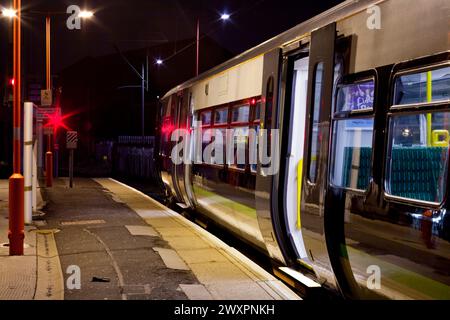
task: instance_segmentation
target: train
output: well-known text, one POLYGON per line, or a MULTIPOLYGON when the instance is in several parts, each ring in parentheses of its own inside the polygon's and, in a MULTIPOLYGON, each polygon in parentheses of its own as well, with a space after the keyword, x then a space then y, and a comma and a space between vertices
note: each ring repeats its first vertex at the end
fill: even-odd
POLYGON ((449 211, 450 75, 450 2, 446 0, 349 0, 172 89, 161 99, 158 120, 157 150, 158 174, 169 200, 219 225, 268 256, 276 274, 298 281, 310 288, 326 288, 348 299, 450 299, 450 222, 449 211))

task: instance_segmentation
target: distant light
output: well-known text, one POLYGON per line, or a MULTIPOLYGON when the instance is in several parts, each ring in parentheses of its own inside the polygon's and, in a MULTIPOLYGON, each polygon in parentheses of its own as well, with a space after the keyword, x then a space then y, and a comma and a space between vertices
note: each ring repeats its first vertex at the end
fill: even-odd
POLYGON ((15 84, 15 79, 13 78, 12 77, 9 81, 9 85, 12 86, 16 85, 15 84))
POLYGON ((2 10, 2 14, 4 17, 13 18, 17 16, 17 11, 13 9, 3 8, 2 10))
POLYGON ((231 15, 230 17, 230 14, 225 13, 221 15, 221 19, 225 21, 230 19, 231 15))
POLYGON ((157 59, 156 62, 157 65, 162 65, 163 64, 163 60, 161 59, 157 59))
POLYGON ((94 14, 92 11, 88 11, 84 10, 80 12, 78 16, 80 18, 86 19, 91 18, 95 15, 94 14))

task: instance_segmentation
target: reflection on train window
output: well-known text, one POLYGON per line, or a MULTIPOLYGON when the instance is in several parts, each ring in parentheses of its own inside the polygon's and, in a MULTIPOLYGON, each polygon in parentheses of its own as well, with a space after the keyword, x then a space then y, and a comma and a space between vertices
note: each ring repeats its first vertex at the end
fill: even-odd
POLYGON ((431 114, 425 113, 414 115, 405 115, 393 116, 390 120, 390 148, 387 162, 388 172, 387 187, 390 195, 409 199, 437 203, 441 203, 445 196, 449 161, 450 123, 450 112, 440 112, 431 114))
POLYGON ((228 122, 228 107, 224 108, 218 109, 215 111, 215 115, 214 124, 217 125, 227 124, 228 122))
POLYGON ((338 90, 336 106, 336 112, 348 112, 357 111, 372 110, 374 101, 374 91, 375 85, 374 80, 370 80, 362 82, 348 85, 341 86, 338 90))
POLYGON ((395 84, 395 104, 400 105, 431 102, 450 100, 450 67, 446 67, 429 71, 404 75, 397 78, 395 84))
POLYGON ((318 165, 317 167, 318 154, 321 144, 321 138, 319 134, 319 126, 321 106, 322 96, 322 88, 323 82, 322 82, 324 70, 324 64, 321 62, 316 66, 315 77, 314 99, 313 106, 313 111, 311 144, 310 148, 309 169, 309 178, 310 182, 315 183, 317 178, 318 165))
POLYGON ((201 117, 200 121, 202 122, 202 126, 209 126, 211 125, 212 117, 212 112, 210 111, 206 111, 201 113, 201 117))
POLYGON ((334 161, 332 173, 332 178, 333 184, 339 187, 348 188, 356 190, 366 190, 369 186, 371 175, 372 149, 374 121, 371 117, 371 119, 349 119, 336 121, 334 128, 334 161))
POLYGON ((212 152, 212 163, 216 165, 223 165, 225 164, 226 154, 225 146, 226 136, 226 129, 224 128, 215 128, 214 131, 214 136, 211 140, 215 142, 215 147, 212 152), (218 150, 222 150, 222 154, 216 151, 218 150))
POLYGON ((229 163, 229 167, 236 169, 245 170, 247 161, 246 156, 246 148, 249 138, 249 127, 234 127, 233 138, 234 157, 233 162, 229 163))
POLYGON ((232 115, 232 123, 245 123, 249 122, 250 114, 250 106, 248 105, 244 105, 242 106, 238 106, 233 108, 232 115))

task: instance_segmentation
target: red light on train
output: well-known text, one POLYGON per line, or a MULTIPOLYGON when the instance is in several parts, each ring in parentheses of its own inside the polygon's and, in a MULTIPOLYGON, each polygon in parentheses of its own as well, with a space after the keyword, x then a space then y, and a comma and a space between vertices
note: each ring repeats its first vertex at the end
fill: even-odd
POLYGON ((251 106, 256 105, 256 99, 254 98, 252 100, 251 98, 250 104, 253 105, 251 106))

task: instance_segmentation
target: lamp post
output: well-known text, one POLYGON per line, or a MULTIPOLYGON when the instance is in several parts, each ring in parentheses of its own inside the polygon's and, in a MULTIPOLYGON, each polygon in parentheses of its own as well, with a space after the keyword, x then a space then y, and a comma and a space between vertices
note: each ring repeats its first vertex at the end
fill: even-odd
POLYGON ((14 19, 13 22, 13 78, 15 82, 13 88, 13 173, 9 180, 9 230, 8 234, 9 242, 9 252, 10 256, 20 256, 24 254, 24 178, 21 172, 21 80, 21 0, 13 0, 13 12, 9 10, 9 17, 14 19))
MULTIPOLYGON (((200 75, 199 74, 199 70, 200 54, 200 20, 198 17, 197 22, 196 42, 196 76, 200 75)), ((231 15, 226 13, 222 13, 220 17, 220 20, 225 21, 229 20, 231 17, 231 15)))
MULTIPOLYGON (((46 89, 50 92, 52 88, 51 81, 51 14, 47 12, 46 17, 46 89)), ((47 142, 46 163, 46 187, 52 187, 53 181, 53 164, 52 139, 52 135, 49 134, 47 142)), ((91 11, 82 10, 77 16, 81 19, 88 19, 93 17, 94 13, 91 11)), ((55 144, 55 153, 58 152, 55 144)), ((55 136, 57 131, 54 131, 55 136)), ((53 14, 59 14, 58 12, 53 14)), ((54 139, 56 142, 56 137, 54 139)))

